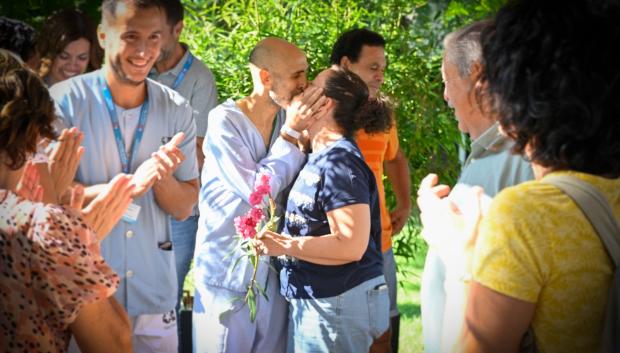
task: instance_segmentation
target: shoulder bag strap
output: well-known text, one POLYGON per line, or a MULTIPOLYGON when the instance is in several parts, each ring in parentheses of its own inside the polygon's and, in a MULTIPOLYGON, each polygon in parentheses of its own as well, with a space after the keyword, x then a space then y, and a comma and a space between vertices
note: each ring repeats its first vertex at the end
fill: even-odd
POLYGON ((620 228, 608 201, 594 186, 575 177, 564 175, 551 175, 543 179, 544 182, 554 185, 567 194, 580 208, 597 232, 616 268, 620 267, 620 228))

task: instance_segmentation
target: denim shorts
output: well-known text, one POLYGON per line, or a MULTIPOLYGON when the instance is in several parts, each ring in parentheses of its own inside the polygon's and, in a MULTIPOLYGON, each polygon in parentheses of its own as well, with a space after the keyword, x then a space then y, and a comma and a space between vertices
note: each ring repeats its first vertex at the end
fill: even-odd
POLYGON ((289 299, 289 333, 287 353, 304 353, 321 352, 339 353, 352 352, 367 352, 373 340, 379 337, 389 328, 389 304, 388 289, 383 275, 369 280, 337 296, 317 299, 289 299))

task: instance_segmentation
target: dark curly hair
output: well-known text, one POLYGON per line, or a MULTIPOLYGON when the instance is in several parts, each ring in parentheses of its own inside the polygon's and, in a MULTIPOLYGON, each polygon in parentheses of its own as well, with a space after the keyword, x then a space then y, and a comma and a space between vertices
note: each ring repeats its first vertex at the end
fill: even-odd
POLYGON ((39 74, 42 78, 47 76, 55 59, 65 48, 71 42, 84 38, 90 43, 88 72, 100 68, 103 60, 103 51, 98 42, 96 28, 94 23, 89 16, 77 9, 63 9, 48 17, 41 30, 37 46, 37 50, 41 57, 41 62, 39 70, 39 74))
POLYGON ((54 130, 52 124, 55 118, 54 105, 47 90, 40 79, 32 71, 25 67, 8 51, 0 49, 0 152, 9 160, 5 162, 8 167, 14 170, 21 168, 31 153, 35 153, 37 144, 39 138, 55 138, 54 130))
POLYGON ((368 133, 386 132, 391 128, 392 122, 391 111, 386 100, 378 98, 370 99, 368 89, 365 83, 359 76, 348 70, 336 67, 332 67, 325 81, 324 93, 326 97, 332 98, 336 103, 334 110, 334 120, 344 131, 343 135, 351 137, 358 130, 363 129, 368 133))
POLYGON ((484 67, 481 79, 487 83, 494 110, 504 131, 515 140, 515 152, 520 153, 527 151, 531 160, 537 164, 555 170, 572 170, 609 177, 620 177, 620 77, 618 47, 620 40, 620 7, 617 1, 599 1, 577 0, 566 2, 525 0, 510 2, 498 12, 492 24, 483 31, 481 37, 484 67))
POLYGON ((24 62, 26 62, 36 54, 35 47, 37 34, 34 28, 24 22, 0 16, 0 48, 6 49, 19 55, 24 62))

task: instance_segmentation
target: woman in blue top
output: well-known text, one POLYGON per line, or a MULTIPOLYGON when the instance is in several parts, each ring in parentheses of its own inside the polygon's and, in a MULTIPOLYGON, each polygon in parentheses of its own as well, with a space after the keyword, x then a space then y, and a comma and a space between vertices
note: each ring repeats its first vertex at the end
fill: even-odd
POLYGON ((322 88, 327 99, 325 116, 309 128, 308 132, 313 151, 298 176, 289 195, 282 234, 265 231, 255 243, 264 254, 286 258, 280 274, 281 292, 290 302, 288 352, 367 352, 373 339, 378 337, 388 328, 389 302, 382 268, 380 215, 376 181, 372 172, 366 164, 352 136, 355 131, 363 129, 370 133, 388 130, 391 123, 389 111, 383 103, 369 99, 367 86, 358 76, 348 71, 332 68, 319 73, 313 84, 322 88))

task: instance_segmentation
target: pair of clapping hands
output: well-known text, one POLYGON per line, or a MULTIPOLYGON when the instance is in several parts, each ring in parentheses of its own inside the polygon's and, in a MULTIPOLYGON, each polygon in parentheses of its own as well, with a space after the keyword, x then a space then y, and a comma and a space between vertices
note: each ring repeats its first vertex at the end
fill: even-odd
POLYGON ((491 199, 481 187, 458 184, 452 189, 446 185, 438 184, 438 175, 429 173, 422 181, 418 190, 417 204, 420 210, 420 217, 423 227, 421 234, 430 247, 436 251, 447 266, 462 270, 469 265, 476 240, 481 219, 487 213, 491 199))
MULTIPOLYGON (((140 165, 133 175, 120 174, 113 178, 97 196, 84 207, 84 187, 78 184, 71 188, 81 157, 85 151, 81 144, 83 135, 76 127, 62 131, 48 159, 48 168, 53 185, 58 195, 70 194, 67 201, 63 204, 81 213, 85 221, 96 233, 100 239, 105 237, 123 215, 133 198, 143 195, 156 182, 172 176, 172 174, 185 158, 178 146, 184 138, 183 132, 177 134, 166 144, 162 146, 140 165)), ((35 202, 41 202, 43 198, 43 188, 40 184, 40 176, 37 168, 32 161, 28 161, 26 165, 15 190, 18 195, 35 202)))

